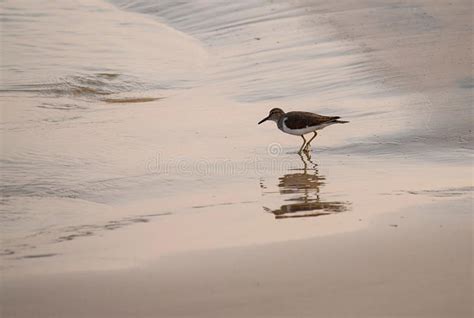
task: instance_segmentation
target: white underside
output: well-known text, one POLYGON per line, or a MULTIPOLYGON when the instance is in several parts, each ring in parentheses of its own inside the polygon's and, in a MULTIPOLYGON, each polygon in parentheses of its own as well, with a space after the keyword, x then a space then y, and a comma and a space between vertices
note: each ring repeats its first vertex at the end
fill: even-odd
POLYGON ((283 122, 283 127, 282 131, 289 134, 296 135, 302 135, 313 132, 319 130, 336 123, 336 122, 325 123, 317 126, 313 126, 300 129, 291 129, 287 127, 285 123, 286 119, 283 122))

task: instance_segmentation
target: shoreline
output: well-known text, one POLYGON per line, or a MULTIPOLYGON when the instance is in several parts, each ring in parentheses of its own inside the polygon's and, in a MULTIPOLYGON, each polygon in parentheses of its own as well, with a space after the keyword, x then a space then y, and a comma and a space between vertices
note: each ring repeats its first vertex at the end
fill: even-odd
POLYGON ((206 4, 195 2, 115 0, 119 9, 101 2, 40 4, 28 19, 18 18, 17 12, 32 8, 6 2, 10 49, 9 70, 18 76, 11 87, 24 89, 3 91, 2 196, 2 213, 0 314, 9 317, 217 317, 470 317, 472 313, 473 216, 472 115, 472 75, 468 72, 470 52, 464 37, 472 23, 467 0, 451 7, 444 3, 393 1, 372 7, 365 2, 341 1, 334 5, 315 1, 206 4), (301 139, 280 133, 274 126, 256 124, 273 106, 340 116, 352 123, 326 129, 317 137, 309 170, 296 154, 301 139), (68 12, 75 12, 84 26, 67 18, 68 12), (322 217, 295 217, 318 212, 332 212, 322 217), (108 36, 96 38, 98 25, 108 36), (48 83, 44 77, 62 75, 48 83))
POLYGON ((79 272, 73 273, 24 276, 16 280, 4 280, 3 311, 8 317, 29 317, 33 312, 37 318, 57 315, 65 317, 148 317, 157 315, 167 317, 291 317, 313 317, 317 315, 345 317, 415 316, 420 317, 471 317, 472 273, 471 263, 472 245, 471 215, 464 210, 473 202, 447 199, 443 204, 435 203, 421 208, 416 206, 402 212, 377 217, 367 230, 301 240, 235 248, 200 251, 164 256, 157 261, 127 270, 79 272), (458 214, 455 219, 446 214, 445 210, 458 214))
MULTIPOLYGON (((42 235, 17 241, 31 247, 18 249, 14 254, 3 256, 2 272, 5 278, 13 274, 74 272, 82 270, 110 270, 132 268, 170 254, 200 251, 285 241, 294 241, 366 230, 374 218, 395 213, 399 210, 415 205, 422 206, 431 202, 445 199, 468 198, 474 189, 465 183, 465 171, 469 165, 441 169, 439 164, 424 165, 423 169, 419 169, 419 162, 405 162, 400 166, 393 166, 391 161, 377 165, 374 173, 367 173, 379 159, 365 160, 354 156, 340 157, 324 154, 316 159, 320 171, 309 170, 305 179, 301 179, 302 169, 292 169, 264 174, 250 187, 248 183, 237 180, 226 182, 225 176, 218 180, 211 194, 208 187, 188 193, 176 194, 170 197, 144 199, 139 197, 133 200, 105 206, 83 202, 84 212, 91 216, 100 211, 100 220, 96 217, 94 223, 83 221, 80 226, 66 226, 48 229, 42 235), (292 213, 285 214, 291 218, 279 220, 275 218, 280 209, 291 210, 314 200, 318 202, 333 202, 348 209, 344 211, 318 217, 292 218, 292 213), (314 182, 302 190, 295 188, 293 184, 307 179, 314 182), (450 179, 450 184, 439 188, 432 185, 441 179, 450 179), (370 185, 353 182, 353 180, 370 180, 370 185), (239 193, 239 200, 235 200, 233 193, 239 193), (386 178, 392 178, 390 183, 385 182, 386 178)), ((292 160, 294 154, 288 154, 278 160, 292 160)), ((37 206, 40 202, 32 201, 27 204, 37 206)), ((77 206, 77 202, 71 201, 68 205, 77 206)))

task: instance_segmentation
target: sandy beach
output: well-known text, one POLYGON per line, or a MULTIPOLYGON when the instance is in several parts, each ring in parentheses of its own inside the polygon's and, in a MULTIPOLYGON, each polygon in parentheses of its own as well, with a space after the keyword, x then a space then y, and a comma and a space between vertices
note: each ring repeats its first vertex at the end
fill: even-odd
POLYGON ((472 108, 474 80, 472 70, 472 3, 468 1, 339 1, 333 4, 320 1, 243 2, 91 0, 55 2, 6 1, 2 3, 1 118, 1 187, 0 312, 2 317, 473 317, 473 205, 472 108), (302 139, 279 132, 273 123, 256 124, 274 107, 340 116, 351 123, 324 128, 315 139, 310 157, 296 154, 302 139))

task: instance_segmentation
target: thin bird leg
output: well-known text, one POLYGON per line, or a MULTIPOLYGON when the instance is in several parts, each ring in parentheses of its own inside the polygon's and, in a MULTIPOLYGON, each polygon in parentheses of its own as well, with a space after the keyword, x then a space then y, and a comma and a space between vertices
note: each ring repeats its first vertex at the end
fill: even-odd
POLYGON ((305 149, 305 151, 309 151, 311 141, 317 136, 317 132, 315 131, 314 130, 314 134, 313 136, 307 143, 305 149))
POLYGON ((304 142, 303 143, 301 147, 298 152, 298 154, 301 154, 303 150, 306 143, 306 138, 305 140, 304 135, 301 135, 301 138, 302 136, 304 142))

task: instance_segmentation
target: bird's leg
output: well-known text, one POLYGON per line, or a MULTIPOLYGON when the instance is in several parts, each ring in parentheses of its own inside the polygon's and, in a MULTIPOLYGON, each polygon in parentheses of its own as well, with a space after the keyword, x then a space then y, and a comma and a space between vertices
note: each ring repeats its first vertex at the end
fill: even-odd
POLYGON ((306 143, 306 138, 305 140, 304 135, 301 135, 301 136, 303 139, 303 143, 301 147, 298 152, 298 154, 301 154, 304 148, 306 143))
POLYGON ((306 143, 306 147, 305 147, 304 151, 308 152, 310 148, 310 144, 313 139, 317 136, 317 132, 315 131, 314 130, 314 134, 312 138, 306 143))

